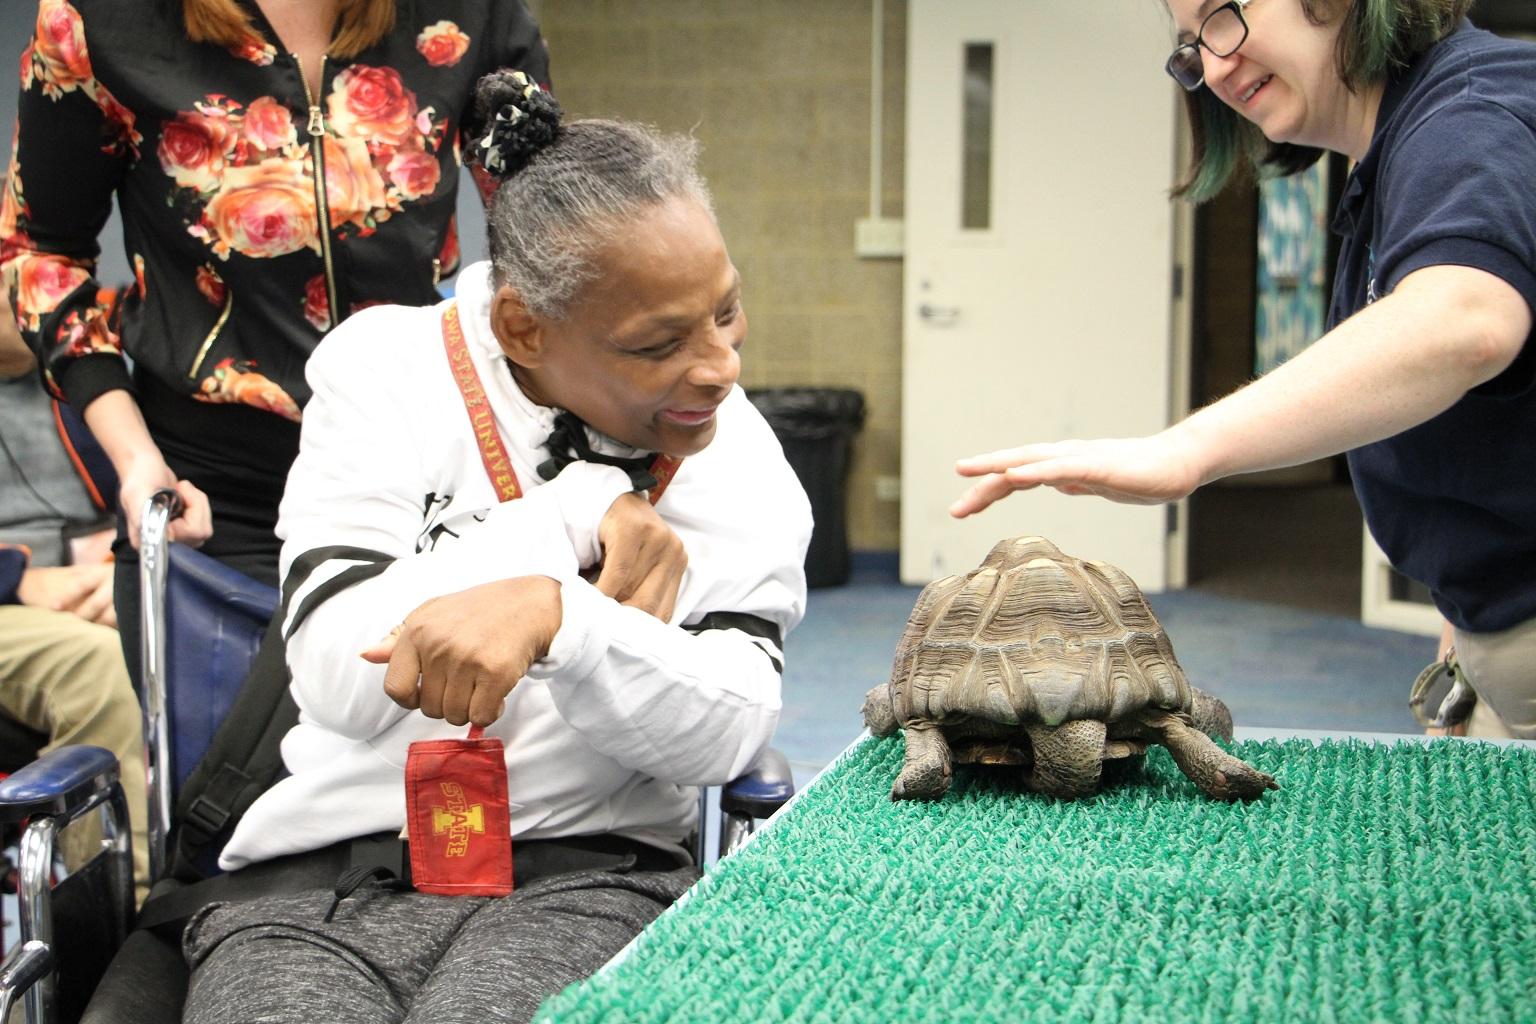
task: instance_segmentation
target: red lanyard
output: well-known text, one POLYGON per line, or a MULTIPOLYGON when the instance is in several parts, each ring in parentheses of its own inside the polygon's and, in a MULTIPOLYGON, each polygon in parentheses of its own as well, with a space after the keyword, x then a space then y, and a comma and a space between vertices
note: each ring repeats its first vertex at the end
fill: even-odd
MULTIPOLYGON (((451 369, 461 394, 486 472, 501 501, 514 500, 522 496, 522 489, 494 420, 494 415, 466 344, 455 303, 450 303, 442 316, 442 331, 451 369)), ((683 459, 659 453, 648 470, 657 482, 648 492, 649 501, 654 507, 675 476, 683 459)))
MULTIPOLYGON (((513 866, 507 774, 503 741, 483 736, 482 727, 473 726, 467 737, 414 742, 409 746, 405 775, 405 788, 412 882, 417 891, 445 895, 503 896, 513 890, 513 866)), ((465 342, 455 302, 447 307, 442 318, 444 339, 452 372, 461 392, 486 472, 501 501, 515 500, 523 494, 507 449, 494 422, 494 414, 465 342)), ((649 494, 654 505, 676 472, 681 460, 659 455, 650 469, 657 482, 649 494)))

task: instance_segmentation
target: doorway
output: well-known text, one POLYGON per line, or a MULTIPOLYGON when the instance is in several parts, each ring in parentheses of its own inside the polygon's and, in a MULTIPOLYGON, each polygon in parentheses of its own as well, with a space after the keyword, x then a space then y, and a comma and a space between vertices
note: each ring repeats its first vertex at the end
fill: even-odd
MULTIPOLYGON (((1198 490, 1189 500, 1188 585, 1225 596, 1356 618, 1361 612, 1362 517, 1351 487, 1344 458, 1339 456, 1294 467, 1227 478, 1198 490)), ((1250 183, 1235 183, 1215 199, 1196 208, 1192 265, 1191 402, 1197 409, 1235 390, 1254 376, 1259 343, 1256 326, 1259 297, 1259 189, 1250 183)), ((1330 211, 1345 169, 1330 166, 1330 211)), ((1334 245, 1330 240, 1325 280, 1331 282, 1334 245)))
POLYGON ((903 345, 901 579, 914 584, 973 568, 1000 537, 1032 534, 1048 537, 1068 553, 1110 561, 1153 592, 1165 587, 1168 516, 1158 507, 1083 500, 1040 489, 958 522, 946 510, 961 489, 953 467, 956 456, 1063 437, 1135 436, 1163 429, 1169 416, 1172 209, 1165 196, 1175 137, 1173 83, 1159 72, 1167 54, 1168 28, 1158 5, 1020 3, 1013 0, 909 0, 903 345), (1093 74, 1083 74, 1084 55, 1092 55, 1093 74))

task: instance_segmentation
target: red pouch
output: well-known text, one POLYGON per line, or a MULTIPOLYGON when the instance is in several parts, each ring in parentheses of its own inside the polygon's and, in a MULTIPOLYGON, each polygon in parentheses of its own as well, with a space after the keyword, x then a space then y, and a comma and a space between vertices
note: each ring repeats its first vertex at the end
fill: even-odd
POLYGON ((420 892, 445 895, 505 896, 513 890, 513 882, 507 774, 502 740, 483 737, 483 728, 473 725, 467 738, 421 741, 410 744, 405 775, 408 835, 413 887, 420 892))

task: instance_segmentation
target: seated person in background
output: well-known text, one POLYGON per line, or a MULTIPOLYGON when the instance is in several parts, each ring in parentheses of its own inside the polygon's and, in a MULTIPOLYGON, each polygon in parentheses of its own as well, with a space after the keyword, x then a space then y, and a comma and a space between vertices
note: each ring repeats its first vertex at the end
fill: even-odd
POLYGON ((271 865, 318 864, 314 886, 204 907, 189 921, 183 944, 193 971, 185 1021, 504 1021, 529 1019, 543 998, 605 963, 697 877, 684 844, 698 822, 696 788, 743 774, 769 742, 779 713, 782 637, 804 613, 803 560, 811 525, 808 503, 773 434, 736 385, 746 327, 737 275, 716 225, 691 141, 608 120, 560 124, 558 107, 518 73, 503 73, 482 83, 483 165, 505 178, 490 207, 491 263, 464 271, 455 300, 430 309, 380 308, 356 314, 333 333, 307 366, 313 395, 280 512, 288 660, 301 719, 282 745, 290 773, 249 809, 222 855, 234 881, 271 865), (516 889, 505 897, 433 895, 335 877, 340 869, 402 858, 407 750, 413 741, 464 737, 471 721, 504 742, 516 889))
MULTIPOLYGON (((21 339, 4 293, 0 288, 0 446, 6 455, 0 466, 0 713, 49 738, 43 752, 74 743, 104 747, 116 755, 129 808, 139 899, 148 891, 148 855, 141 715, 116 632, 113 605, 113 569, 108 554, 113 534, 111 509, 116 495, 116 478, 78 416, 46 395, 32 355, 21 339)), ((60 838, 71 867, 92 856, 99 834, 83 821, 60 838)))

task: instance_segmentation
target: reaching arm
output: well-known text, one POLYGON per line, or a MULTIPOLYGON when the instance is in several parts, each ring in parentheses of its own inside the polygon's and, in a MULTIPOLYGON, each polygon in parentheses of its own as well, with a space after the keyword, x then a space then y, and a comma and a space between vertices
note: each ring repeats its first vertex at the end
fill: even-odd
POLYGON ((0 289, 0 379, 15 379, 36 369, 35 357, 22 338, 16 324, 15 318, 4 289, 0 289))
POLYGON ((102 392, 129 386, 119 338, 109 322, 112 300, 94 278, 98 236, 110 213, 112 196, 130 162, 141 156, 134 114, 117 102, 107 87, 94 77, 81 17, 73 6, 45 3, 47 17, 38 18, 38 31, 22 57, 17 133, 0 211, 0 265, 21 330, 56 395, 83 409, 102 392))
POLYGON ((1496 276, 1473 268, 1443 265, 1423 268, 1406 276, 1393 292, 1350 318, 1280 368, 1156 435, 1141 438, 1035 444, 960 460, 956 468, 961 475, 981 478, 950 507, 957 518, 975 514, 1011 492, 1045 485, 1069 494, 1094 494, 1127 503, 1160 503, 1175 500, 1204 484, 1229 475, 1300 463, 1383 439, 1424 422, 1449 408, 1470 390, 1495 378, 1514 362, 1532 332, 1532 310, 1520 293, 1496 276))
POLYGON ((159 449, 151 437, 138 406, 130 393, 121 389, 103 392, 85 408, 84 419, 105 452, 119 478, 119 500, 125 517, 129 540, 136 549, 139 543, 139 528, 144 502, 160 489, 174 489, 183 501, 183 512, 169 524, 169 538, 195 547, 212 535, 211 510, 207 496, 189 481, 179 480, 165 462, 159 449))
POLYGON ((157 488, 172 487, 180 491, 188 511, 170 527, 172 539, 197 545, 211 534, 206 500, 196 488, 175 479, 149 435, 132 397, 120 339, 112 323, 115 294, 101 288, 94 275, 99 248, 96 240, 110 213, 112 196, 130 162, 139 158, 142 139, 133 115, 93 73, 80 14, 69 4, 51 4, 23 58, 16 142, 0 207, 0 264, 24 341, 34 354, 52 391, 81 411, 121 478, 121 499, 134 545, 142 502, 157 488))

